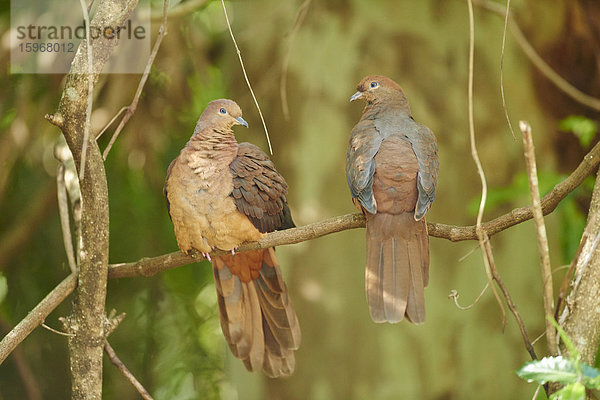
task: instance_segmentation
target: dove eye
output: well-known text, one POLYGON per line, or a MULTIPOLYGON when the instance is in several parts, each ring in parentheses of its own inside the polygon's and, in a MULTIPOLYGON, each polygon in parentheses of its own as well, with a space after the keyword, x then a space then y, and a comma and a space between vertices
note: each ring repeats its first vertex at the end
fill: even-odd
POLYGON ((375 88, 379 86, 380 85, 376 82, 374 81, 370 83, 370 88, 375 88))
POLYGON ((222 114, 226 114, 227 112, 225 108, 220 108, 219 112, 222 114))

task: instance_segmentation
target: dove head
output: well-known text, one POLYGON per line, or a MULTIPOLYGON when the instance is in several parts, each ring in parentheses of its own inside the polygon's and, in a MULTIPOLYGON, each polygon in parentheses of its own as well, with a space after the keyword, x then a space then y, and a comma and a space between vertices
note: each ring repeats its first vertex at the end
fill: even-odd
POLYGON ((227 99, 219 99, 210 102, 199 118, 196 128, 196 133, 205 128, 208 127, 218 130, 230 130, 233 125, 242 125, 248 128, 248 124, 242 117, 242 113, 241 109, 235 101, 227 99))
POLYGON ((349 99, 352 101, 359 99, 363 99, 369 105, 381 103, 383 101, 395 103, 399 106, 408 108, 408 102, 404 93, 399 85, 388 77, 377 75, 369 75, 362 79, 357 86, 357 92, 349 99))

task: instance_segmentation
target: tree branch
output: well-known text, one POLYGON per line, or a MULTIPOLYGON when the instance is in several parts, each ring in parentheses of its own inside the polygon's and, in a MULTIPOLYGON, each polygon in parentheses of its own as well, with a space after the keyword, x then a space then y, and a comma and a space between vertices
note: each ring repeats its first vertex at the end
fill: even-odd
MULTIPOLYGON (((259 241, 245 244, 239 247, 238 252, 296 243, 317 238, 329 234, 349 229, 361 228, 365 226, 364 217, 360 214, 347 214, 304 226, 281 231, 272 232, 266 235, 259 241)), ((114 264, 109 265, 109 278, 119 278, 141 276, 151 276, 159 272, 205 259, 200 254, 186 255, 180 252, 175 252, 151 258, 143 258, 135 262, 114 264)), ((541 201, 542 209, 544 215, 551 213, 566 196, 582 183, 585 178, 597 167, 600 160, 600 142, 586 155, 580 164, 567 179, 556 185, 541 201)), ((531 207, 521 207, 481 225, 481 229, 490 237, 510 227, 533 218, 533 213, 531 207)), ((476 226, 457 226, 438 223, 427 223, 430 236, 447 239, 452 241, 477 240, 476 226)), ((228 252, 215 251, 214 256, 224 255, 228 252)))
POLYGON ((513 301, 511 296, 507 288, 501 278, 496 267, 493 256, 490 243, 488 236, 484 234, 484 249, 490 261, 490 270, 493 277, 503 294, 506 302, 516 321, 518 326, 526 348, 532 359, 536 361, 537 357, 533 345, 530 339, 523 321, 516 305, 513 301))
MULTIPOLYGON (((113 119, 108 124, 105 129, 112 123, 123 110, 125 110, 125 114, 121 120, 103 153, 103 159, 106 160, 108 154, 121 131, 135 112, 143 89, 150 73, 150 71, 163 39, 167 34, 167 16, 169 5, 169 0, 164 0, 163 9, 163 17, 159 32, 143 73, 132 101, 130 105, 121 109, 113 119)), ((99 137, 104 131, 104 130, 97 136, 99 137)))
MULTIPOLYGON (((365 227, 364 217, 360 214, 347 214, 304 226, 267 234, 260 241, 244 244, 238 248, 238 252, 296 243, 314 239, 330 234, 350 229, 365 227)), ((108 277, 112 279, 138 276, 147 277, 166 270, 203 260, 201 254, 187 255, 177 251, 155 257, 143 258, 135 262, 111 264, 108 269, 108 277)), ((59 305, 62 300, 75 289, 77 282, 72 274, 68 279, 74 280, 73 285, 67 286, 68 290, 64 292, 64 282, 52 291, 46 298, 62 293, 60 301, 49 302, 45 299, 14 329, 0 343, 0 364, 17 345, 46 318, 32 320, 40 307, 48 314, 59 305), (24 329, 20 328, 21 334, 14 332, 18 327, 28 327, 24 329)), ((569 177, 554 187, 552 191, 542 198, 541 204, 544 215, 551 213, 562 200, 579 185, 600 163, 600 144, 597 144, 584 158, 580 164, 569 177)), ((531 219, 533 215, 530 207, 521 207, 481 225, 482 229, 489 237, 512 226, 531 219)), ((438 223, 428 223, 429 236, 455 241, 478 240, 475 226, 457 226, 438 223)), ((215 251, 215 255, 230 253, 215 251)))
MULTIPOLYGON (((568 96, 579 103, 600 112, 600 99, 584 93, 567 81, 555 71, 551 66, 546 63, 529 42, 514 19, 512 17, 510 27, 514 38, 521 49, 530 61, 544 76, 560 90, 568 96)), ((506 9, 499 4, 488 0, 475 0, 474 4, 506 18, 506 9)))
MULTIPOLYGON (((544 215, 551 213, 564 198, 583 182, 584 179, 596 169, 600 161, 600 143, 594 146, 568 178, 558 184, 547 194, 542 198, 541 202, 542 210, 544 215)), ((533 213, 531 207, 527 206, 514 209, 508 213, 482 224, 482 229, 490 236, 498 233, 510 227, 533 218, 533 213)), ((456 226, 441 224, 433 224, 429 223, 428 226, 430 236, 447 239, 452 241, 473 240, 477 240, 476 226, 456 226)))
MULTIPOLYGON (((94 136, 85 134, 87 124, 88 100, 92 95, 92 90, 102 70, 117 43, 116 39, 100 36, 91 39, 91 46, 82 41, 74 58, 56 114, 47 118, 50 122, 59 126, 73 155, 75 164, 79 171, 82 211, 79 257, 78 292, 73 303, 73 313, 68 319, 69 333, 76 334, 69 338, 70 368, 72 376, 72 399, 100 399, 102 395, 102 357, 103 353, 106 287, 109 245, 109 222, 107 181, 102 157, 94 136), (88 52, 93 53, 93 74, 85 73, 90 70, 88 52), (85 178, 82 171, 85 167, 85 178), (86 153, 84 158, 83 149, 86 153)), ((99 27, 110 26, 120 26, 127 20, 137 5, 137 0, 102 0, 90 25, 99 27)))
POLYGON ((547 234, 540 202, 539 188, 534 148, 531 130, 531 126, 526 121, 520 121, 519 125, 522 133, 524 148, 525 159, 529 177, 530 194, 532 199, 532 206, 535 223, 537 228, 538 248, 540 255, 540 259, 542 282, 543 303, 545 315, 546 327, 546 339, 550 355, 557 356, 558 348, 556 337, 556 331, 552 323, 547 317, 555 315, 553 310, 554 304, 553 283, 547 234))
MULTIPOLYGON (((347 214, 300 227, 268 233, 259 241, 244 244, 238 248, 238 252, 246 251, 302 242, 340 231, 365 227, 365 218, 360 214, 347 214)), ((113 264, 109 265, 109 279, 140 276, 151 276, 159 272, 205 259, 199 254, 186 255, 178 251, 172 253, 150 258, 143 258, 134 262, 113 264)), ((541 200, 542 210, 544 215, 551 213, 566 196, 582 183, 585 178, 597 167, 600 161, 600 142, 585 157, 580 164, 569 177, 557 185, 541 200)), ((481 228, 489 237, 513 226, 533 218, 533 213, 531 207, 522 207, 514 209, 508 213, 482 224, 481 228)), ((430 236, 454 241, 477 240, 476 226, 459 226, 436 223, 427 223, 430 236)), ((210 254, 223 255, 230 253, 218 250, 210 254)))
POLYGON ((118 369, 129 382, 133 385, 140 395, 144 400, 153 400, 152 396, 151 396, 143 386, 135 377, 118 357, 116 353, 108 341, 105 341, 104 350, 112 364, 118 369))
POLYGON ((73 292, 77 285, 77 278, 76 274, 71 274, 66 278, 54 289, 22 320, 4 337, 0 343, 0 365, 17 346, 21 342, 37 327, 44 322, 47 317, 69 294, 73 292))
MULTIPOLYGON (((597 245, 600 234, 600 181, 597 177, 585 231, 582 240, 581 253, 577 259, 574 276, 571 283, 572 290, 566 301, 566 305, 559 322, 572 340, 580 353, 583 361, 594 366, 600 339, 600 319, 598 319, 598 309, 600 309, 600 265, 600 250, 597 245)), ((561 344, 560 349, 562 353, 566 352, 565 346, 561 344)))

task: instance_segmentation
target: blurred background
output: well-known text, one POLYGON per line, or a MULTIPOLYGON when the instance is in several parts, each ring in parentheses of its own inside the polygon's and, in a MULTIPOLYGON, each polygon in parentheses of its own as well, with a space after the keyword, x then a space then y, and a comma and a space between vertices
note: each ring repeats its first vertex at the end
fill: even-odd
MULTIPOLYGON (((530 399, 536 388, 513 373, 529 358, 511 314, 503 328, 501 311, 489 290, 470 310, 461 311, 447 295, 457 289, 462 306, 472 303, 487 282, 481 257, 475 241, 454 243, 432 237, 430 284, 426 291, 427 321, 424 325, 372 323, 364 294, 364 229, 356 229, 277 249, 302 329, 303 339, 292 378, 276 380, 249 373, 231 356, 221 335, 211 270, 207 262, 185 266, 147 278, 110 280, 106 307, 128 315, 109 340, 121 359, 156 399, 437 399, 530 399)), ((271 134, 275 164, 290 186, 288 200, 297 226, 354 211, 343 171, 349 132, 361 115, 363 105, 348 102, 362 76, 375 73, 388 75, 405 88, 415 119, 429 126, 438 135, 440 174, 436 198, 427 220, 454 225, 474 225, 481 187, 470 152, 467 119, 468 10, 463 0, 313 0, 249 0, 227 2, 233 29, 271 134), (281 102, 282 73, 287 78, 288 119, 281 102), (308 8, 301 25, 295 25, 301 4, 308 8)), ((226 97, 237 100, 251 129, 236 129, 237 140, 254 142, 268 152, 265 136, 228 32, 220 2, 208 1, 187 14, 169 19, 169 28, 136 111, 110 153, 106 163, 110 198, 110 263, 127 262, 178 250, 162 193, 166 169, 193 132, 197 117, 211 99, 226 97)), ((61 134, 42 117, 56 110, 65 81, 62 75, 9 75, 9 4, 3 1, 0 14, 0 329, 3 335, 69 273, 57 210, 54 147, 61 134)), ((523 118, 531 122, 543 195, 575 168, 595 140, 598 113, 569 99, 534 68, 509 33, 504 58, 505 95, 513 127, 523 118)), ((505 120, 500 93, 500 64, 503 18, 478 5, 475 9, 475 118, 477 145, 490 190, 484 221, 529 203, 520 133, 515 141, 505 120)), ((586 93, 600 97, 600 4, 591 0, 527 1, 511 1, 515 17, 529 42, 559 74, 586 93)), ((0 367, 0 399, 64 399, 71 396, 66 338, 38 327, 0 367)), ((539 260, 533 223, 529 221, 491 238, 497 266, 520 311, 532 340, 544 331, 539 260)), ((556 288, 579 243, 593 184, 591 177, 546 218, 556 288)), ((140 75, 103 75, 96 89, 91 128, 99 132, 119 109, 132 101, 140 75)), ((105 399, 139 399, 139 395, 110 363, 105 362, 105 399)), ((69 315, 71 297, 47 318, 46 324, 60 329, 59 317, 69 315)), ((162 1, 151 0, 159 19, 153 22, 153 38, 159 28, 162 1)), ((545 355, 545 340, 536 343, 538 355, 545 355)), ((98 141, 103 150, 114 127, 98 141)))

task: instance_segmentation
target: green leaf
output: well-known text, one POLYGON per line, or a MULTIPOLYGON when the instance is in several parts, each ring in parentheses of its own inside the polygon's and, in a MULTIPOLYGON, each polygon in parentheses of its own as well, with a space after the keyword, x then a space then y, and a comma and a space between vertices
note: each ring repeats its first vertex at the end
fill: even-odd
POLYGON ((559 125, 560 129, 575 134, 578 138, 582 147, 588 147, 598 131, 598 124, 594 121, 583 116, 572 115, 560 121, 559 125))
POLYGON ((581 383, 577 382, 573 383, 567 385, 561 389, 550 396, 550 400, 585 400, 586 396, 585 391, 585 387, 581 383))
POLYGON ((541 384, 544 384, 549 381, 563 383, 573 383, 578 381, 578 375, 575 368, 574 362, 559 356, 557 357, 545 357, 541 360, 537 360, 529 362, 524 365, 518 370, 516 372, 518 376, 530 382, 534 381, 541 384))

